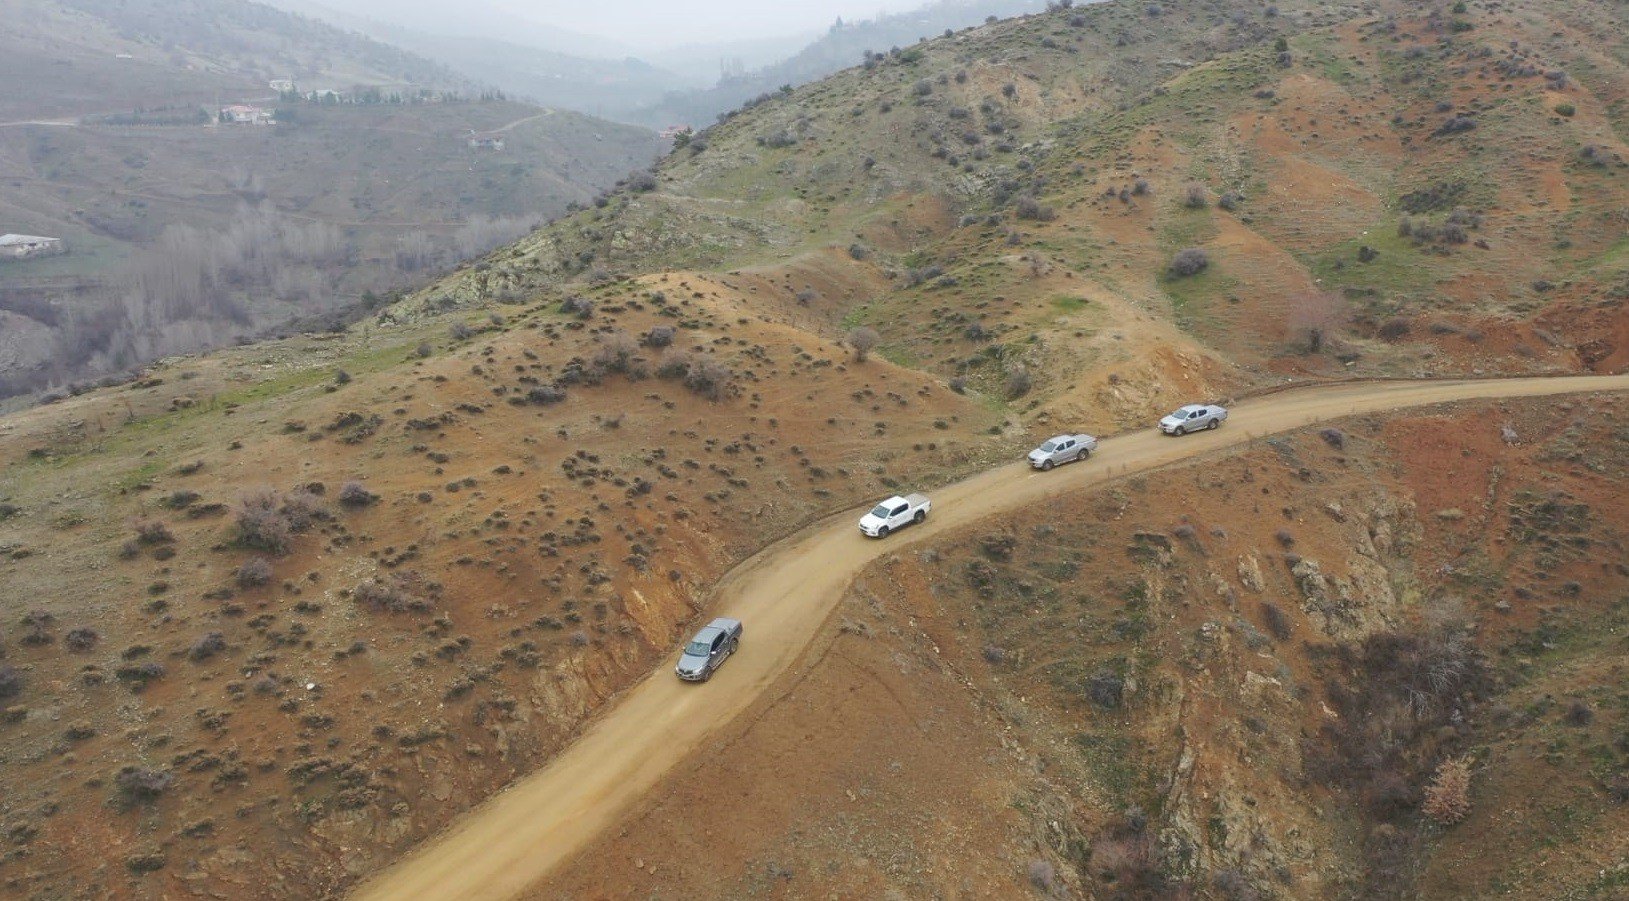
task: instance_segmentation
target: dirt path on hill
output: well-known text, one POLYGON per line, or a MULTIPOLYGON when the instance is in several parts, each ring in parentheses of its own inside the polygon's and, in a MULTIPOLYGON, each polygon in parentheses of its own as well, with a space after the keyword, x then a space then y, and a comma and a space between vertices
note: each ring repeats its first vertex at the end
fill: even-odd
POLYGON ((615 823, 707 737, 742 712, 798 660, 842 597, 849 582, 871 561, 1002 512, 1028 507, 1044 519, 1050 497, 1246 444, 1252 439, 1342 417, 1460 400, 1512 398, 1599 391, 1629 391, 1629 375, 1497 380, 1357 383, 1290 390, 1238 404, 1222 429, 1171 439, 1150 429, 1104 440, 1091 460, 1043 474, 1015 462, 932 492, 935 512, 927 522, 880 541, 866 540, 855 529, 861 508, 823 520, 771 546, 730 571, 719 584, 710 606, 713 613, 740 618, 746 626, 740 652, 706 685, 681 684, 664 666, 631 689, 591 725, 581 738, 543 769, 523 778, 360 887, 354 897, 369 899, 494 899, 515 897, 579 852, 615 823))

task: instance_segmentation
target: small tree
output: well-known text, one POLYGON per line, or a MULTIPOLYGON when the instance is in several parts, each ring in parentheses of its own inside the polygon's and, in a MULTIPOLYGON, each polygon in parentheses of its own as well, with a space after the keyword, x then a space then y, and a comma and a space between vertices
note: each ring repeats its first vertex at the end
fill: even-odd
POLYGON ((1184 191, 1184 205, 1191 209, 1201 209, 1208 206, 1208 195, 1205 185, 1194 180, 1186 185, 1184 191))
POLYGON ((869 327, 862 326, 854 329, 849 333, 848 340, 853 349, 855 361, 861 363, 866 361, 871 350, 875 348, 880 339, 878 333, 869 327))

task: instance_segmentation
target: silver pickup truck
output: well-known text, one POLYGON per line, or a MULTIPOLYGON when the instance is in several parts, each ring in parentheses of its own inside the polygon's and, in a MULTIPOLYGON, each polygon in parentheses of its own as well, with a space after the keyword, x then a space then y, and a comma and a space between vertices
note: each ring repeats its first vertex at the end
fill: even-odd
POLYGON ((882 502, 861 518, 859 528, 864 535, 877 538, 886 537, 890 532, 907 525, 924 521, 931 508, 931 502, 927 496, 917 493, 904 496, 894 496, 882 502))
POLYGON ((1219 405, 1194 404, 1184 406, 1159 421, 1159 427, 1162 432, 1169 435, 1181 436, 1194 431, 1217 428, 1228 417, 1228 411, 1219 405))
POLYGON ((1050 470, 1059 464, 1084 460, 1096 449, 1098 441, 1094 436, 1083 434, 1054 436, 1028 454, 1028 460, 1033 469, 1050 470))

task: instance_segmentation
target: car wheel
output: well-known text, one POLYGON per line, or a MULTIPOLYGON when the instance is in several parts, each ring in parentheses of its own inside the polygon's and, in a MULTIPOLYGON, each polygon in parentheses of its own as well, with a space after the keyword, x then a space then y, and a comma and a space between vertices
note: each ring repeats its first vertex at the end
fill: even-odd
POLYGON ((920 524, 924 521, 927 515, 925 511, 918 510, 913 517, 913 522, 920 524))
POLYGON ((889 534, 890 530, 888 526, 883 526, 878 529, 877 538, 884 538, 889 534))
POLYGON ((1082 461, 1088 458, 1090 454, 1089 449, 1082 449, 1075 457, 1076 462, 1082 461))
POLYGON ((1049 471, 1054 468, 1054 464, 1052 460, 1048 458, 1048 460, 1043 461, 1041 468, 1044 471, 1049 471))
POLYGON ((1182 436, 1186 434, 1186 430, 1184 426, 1180 426, 1175 427, 1173 431, 1173 435, 1178 436, 1182 436))
POLYGON ((710 668, 704 671, 701 677, 701 681, 705 683, 709 681, 713 674, 713 670, 710 668))
POLYGON ((1213 429, 1217 428, 1220 424, 1220 419, 1212 419, 1208 425, 1206 429, 1213 429))

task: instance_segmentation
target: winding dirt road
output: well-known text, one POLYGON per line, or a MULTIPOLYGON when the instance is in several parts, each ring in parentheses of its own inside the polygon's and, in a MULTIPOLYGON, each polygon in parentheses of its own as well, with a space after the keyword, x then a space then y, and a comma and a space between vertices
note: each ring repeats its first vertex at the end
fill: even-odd
POLYGON ((746 627, 741 651, 706 685, 681 684, 664 665, 629 691, 553 762, 493 797, 357 890, 355 897, 365 899, 502 899, 516 896, 566 862, 625 815, 633 805, 716 730, 730 722, 797 661, 837 605, 850 581, 871 561, 911 544, 966 527, 990 515, 1028 507, 1044 518, 1049 497, 1245 444, 1251 439, 1341 417, 1459 400, 1516 398, 1584 392, 1629 391, 1629 375, 1499 380, 1353 383, 1286 391, 1238 404, 1223 428, 1176 439, 1148 430, 1105 439, 1091 460, 1040 474, 1021 462, 991 470, 933 492, 934 512, 928 521, 879 542, 861 537, 855 524, 861 510, 835 515, 769 547, 729 572, 717 587, 713 612, 742 619, 746 627))

